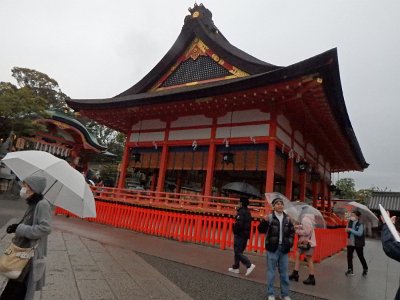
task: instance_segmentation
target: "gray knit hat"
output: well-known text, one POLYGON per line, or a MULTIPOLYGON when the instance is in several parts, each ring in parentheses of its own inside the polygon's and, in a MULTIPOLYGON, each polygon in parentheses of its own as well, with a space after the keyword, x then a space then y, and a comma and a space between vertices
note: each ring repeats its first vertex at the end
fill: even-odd
POLYGON ((25 177, 24 181, 27 185, 28 184, 32 191, 38 194, 42 194, 44 192, 46 185, 46 178, 37 176, 30 176, 26 178, 25 177))

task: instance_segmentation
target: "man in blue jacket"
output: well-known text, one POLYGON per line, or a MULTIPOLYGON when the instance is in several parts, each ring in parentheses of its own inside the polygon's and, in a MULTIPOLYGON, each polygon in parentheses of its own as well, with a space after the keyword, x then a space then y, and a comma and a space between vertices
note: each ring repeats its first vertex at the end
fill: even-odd
MULTIPOLYGON (((395 240, 388 227, 387 224, 383 223, 381 238, 383 249, 387 256, 391 258, 400 262, 400 243, 395 240)), ((395 300, 400 300, 400 287, 399 285, 395 298, 395 300)), ((396 217, 392 217, 392 222, 395 223, 395 221, 396 217)), ((382 220, 384 222, 383 217, 382 220)))
POLYGON ((358 257, 363 267, 363 271, 362 276, 366 276, 368 272, 368 267, 366 261, 364 257, 363 251, 365 244, 365 234, 364 225, 359 221, 360 215, 361 217, 361 212, 355 211, 351 213, 350 220, 346 229, 348 234, 347 247, 347 255, 348 269, 345 273, 346 276, 354 276, 353 267, 353 254, 355 250, 358 257))

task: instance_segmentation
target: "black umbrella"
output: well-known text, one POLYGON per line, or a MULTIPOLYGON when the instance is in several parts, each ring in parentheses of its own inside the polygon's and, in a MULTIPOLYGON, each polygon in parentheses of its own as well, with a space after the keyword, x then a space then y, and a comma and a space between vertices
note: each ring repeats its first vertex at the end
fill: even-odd
POLYGON ((255 198, 261 198, 261 194, 257 188, 247 183, 243 182, 232 182, 227 184, 222 187, 222 190, 226 192, 230 192, 238 194, 243 196, 255 198))

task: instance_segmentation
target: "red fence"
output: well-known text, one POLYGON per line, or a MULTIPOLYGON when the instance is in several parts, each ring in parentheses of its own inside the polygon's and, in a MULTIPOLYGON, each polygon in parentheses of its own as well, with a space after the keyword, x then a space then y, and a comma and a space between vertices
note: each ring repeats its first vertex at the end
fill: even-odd
MULTIPOLYGON (((234 222, 234 218, 227 216, 208 215, 201 213, 193 213, 174 211, 168 211, 161 209, 132 205, 120 204, 113 202, 96 201, 97 217, 86 219, 90 221, 144 233, 152 235, 170 238, 183 242, 189 242, 215 246, 219 246, 220 249, 233 248, 233 237, 232 226, 234 222)), ((346 246, 346 236, 343 228, 336 229, 316 229, 317 246, 314 253, 314 258, 317 263, 325 258, 338 252, 346 246)), ((265 235, 258 233, 257 228, 259 221, 253 220, 251 234, 246 250, 261 253, 265 252, 264 245, 265 235)), ((74 216, 68 212, 60 208, 56 208, 56 214, 74 216)), ((297 239, 293 248, 296 249, 297 239)))

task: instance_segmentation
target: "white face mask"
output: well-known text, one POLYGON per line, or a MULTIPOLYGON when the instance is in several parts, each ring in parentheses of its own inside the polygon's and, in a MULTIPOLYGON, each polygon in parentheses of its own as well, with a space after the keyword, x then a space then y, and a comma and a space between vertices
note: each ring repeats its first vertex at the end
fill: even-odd
POLYGON ((27 193, 27 189, 26 187, 22 187, 20 191, 20 197, 24 199, 27 199, 29 195, 27 193))
POLYGON ((356 221, 356 217, 352 217, 354 216, 350 217, 351 222, 352 221, 356 221))

